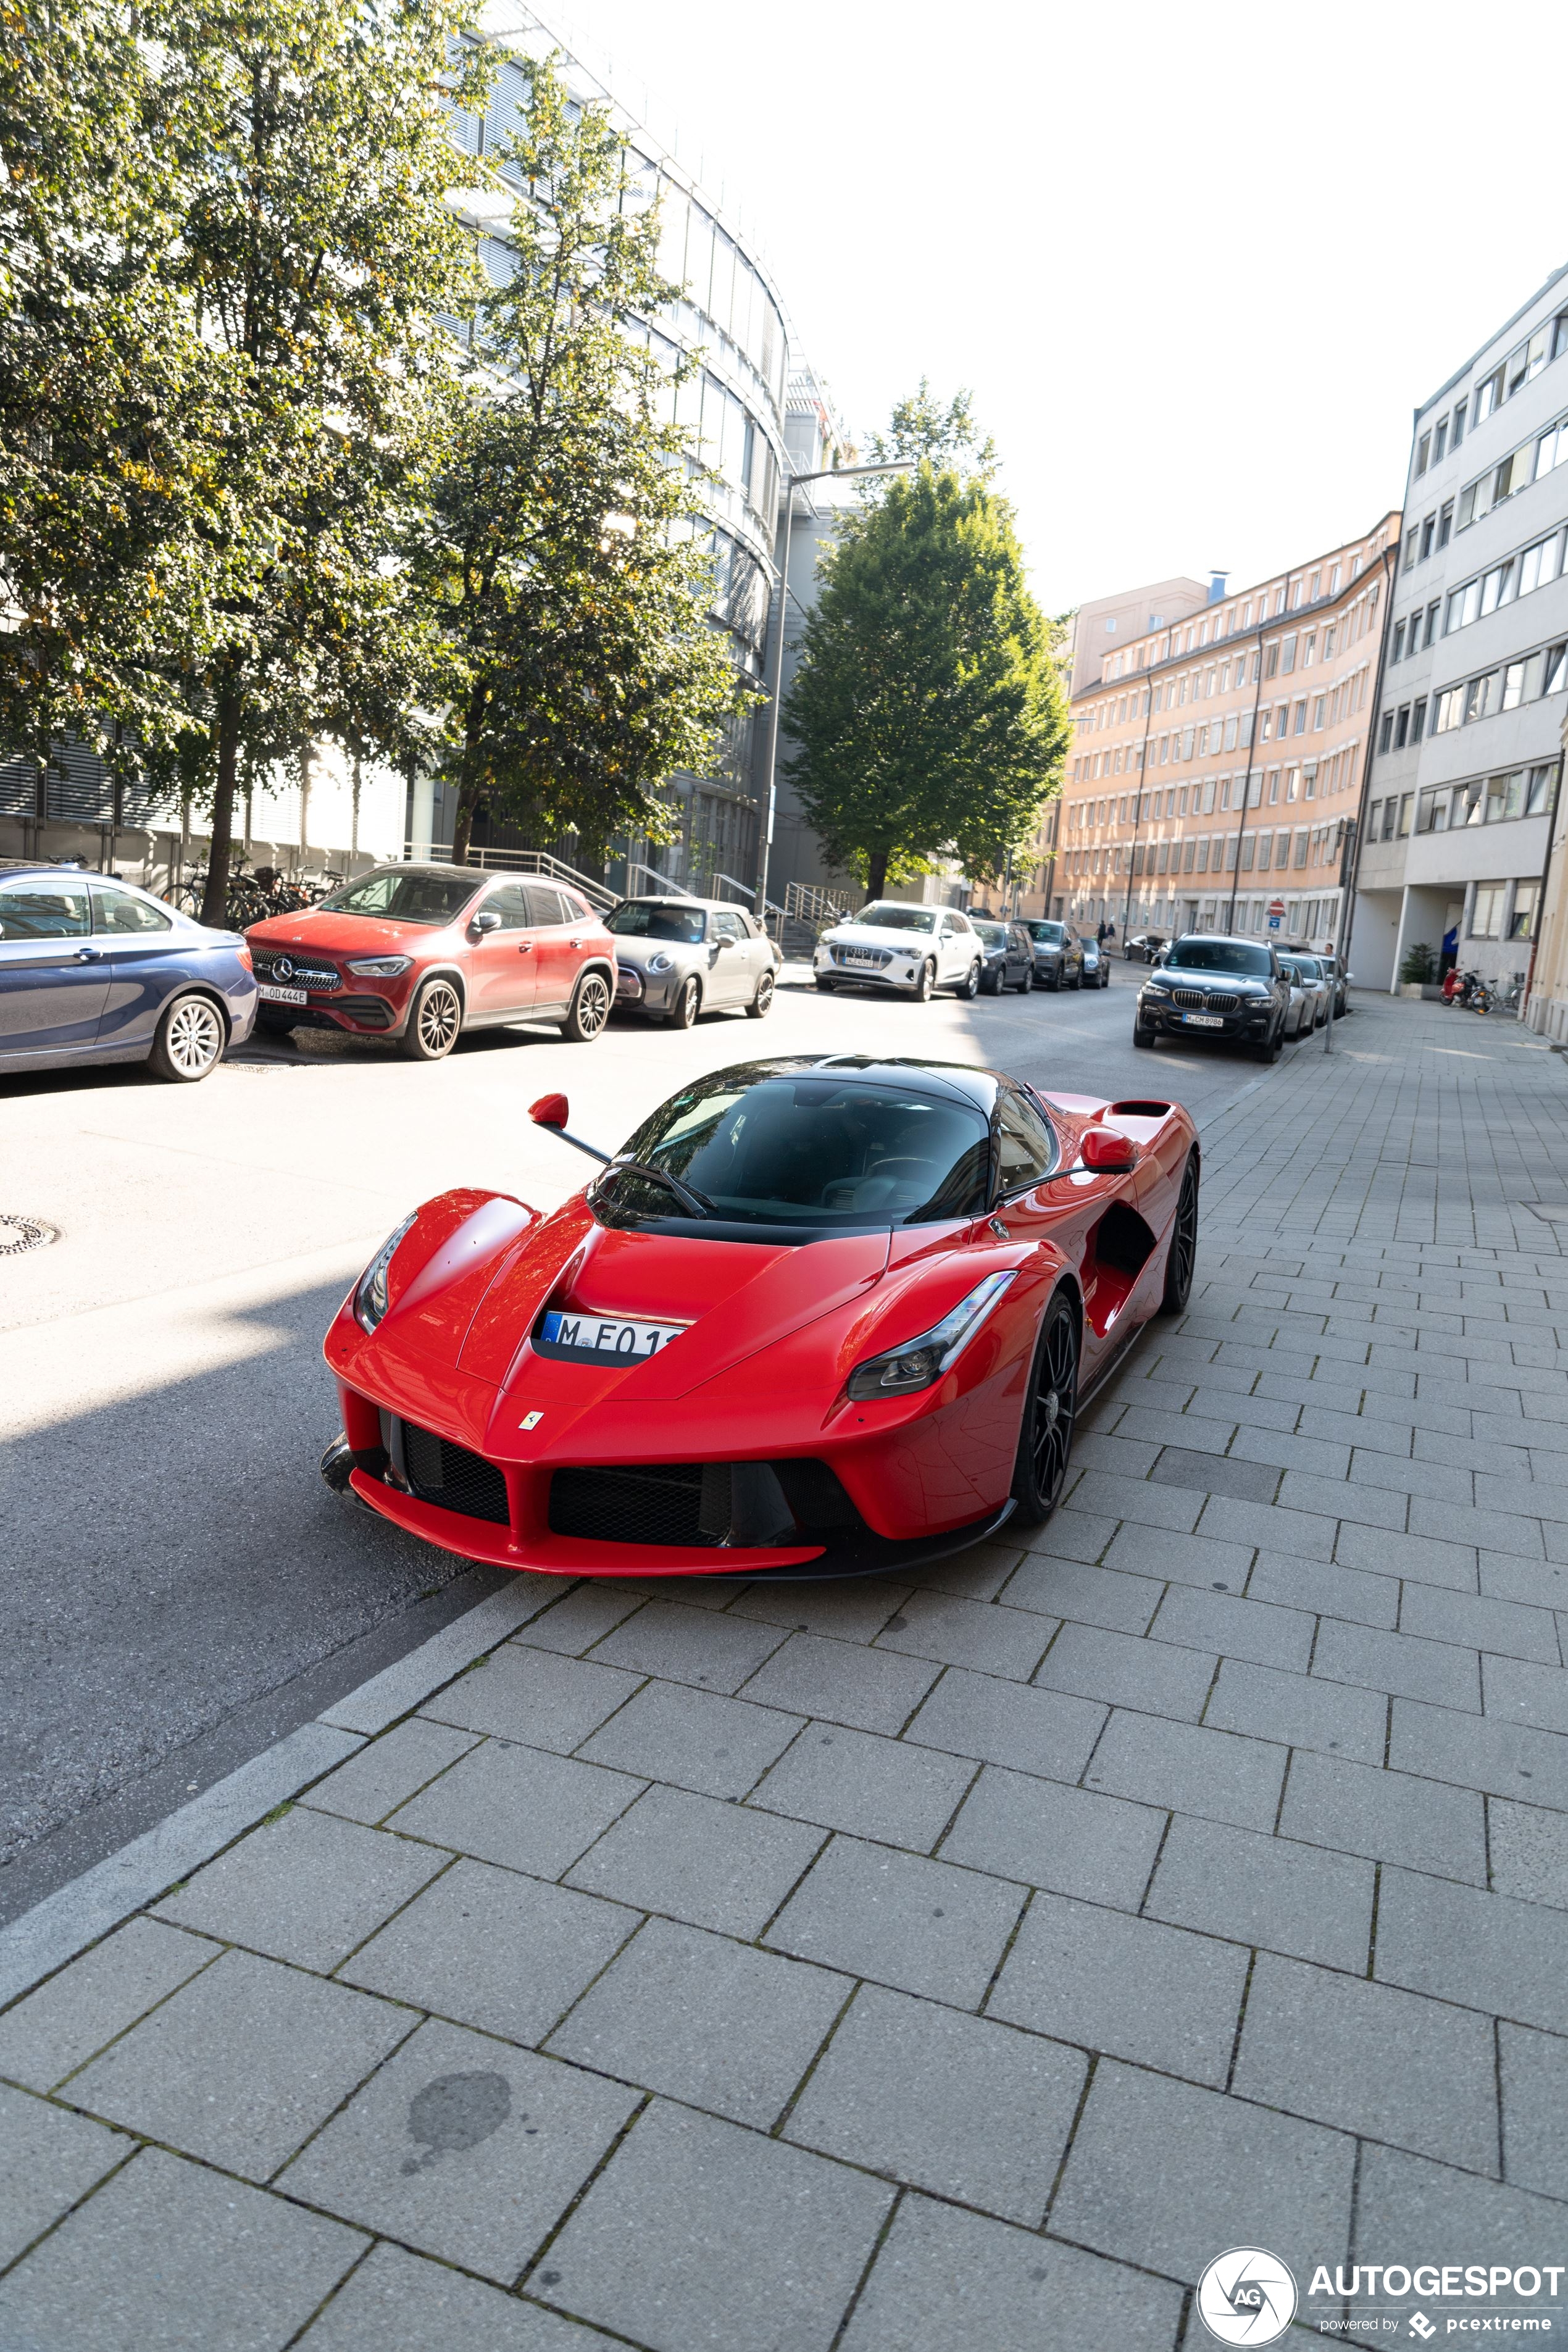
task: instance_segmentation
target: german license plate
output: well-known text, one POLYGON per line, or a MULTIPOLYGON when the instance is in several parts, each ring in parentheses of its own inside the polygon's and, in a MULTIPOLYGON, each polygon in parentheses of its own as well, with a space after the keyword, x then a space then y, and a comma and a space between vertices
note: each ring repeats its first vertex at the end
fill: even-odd
POLYGON ((845 961, 847 964, 869 967, 879 967, 883 958, 874 951, 850 949, 845 951, 845 961))
POLYGON ((552 1310, 543 1317, 539 1334, 548 1350, 571 1351, 572 1355, 598 1361, 631 1363, 649 1359, 688 1327, 682 1325, 552 1310))
POLYGON ((300 1006, 306 1005, 308 1001, 306 990, 288 987, 268 983, 260 983, 258 987, 258 995, 262 1000, 300 1006))
POLYGON ((1224 1027, 1223 1016, 1199 1013, 1187 1013, 1184 1017, 1187 1025, 1224 1027))

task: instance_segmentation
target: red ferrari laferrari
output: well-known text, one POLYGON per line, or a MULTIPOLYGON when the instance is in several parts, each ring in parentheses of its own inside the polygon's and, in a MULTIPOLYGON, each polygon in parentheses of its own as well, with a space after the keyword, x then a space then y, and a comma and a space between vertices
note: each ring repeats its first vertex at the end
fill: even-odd
POLYGON ((1179 1105, 1042 1093, 994 1071, 931 1061, 834 1055, 758 1060, 698 1078, 661 1105, 615 1157, 566 1134, 566 1099, 546 1097, 531 1115, 602 1163, 593 1181, 549 1216, 494 1192, 450 1191, 411 1214, 378 1250, 331 1325, 324 1352, 341 1391, 344 1426, 321 1465, 329 1483, 445 1549, 504 1566, 576 1576, 695 1572, 796 1577, 886 1570, 953 1553, 1004 1525, 1039 1525, 1062 1495, 1077 1412, 1152 1315, 1185 1307, 1197 1244, 1199 1152, 1193 1123, 1179 1105))

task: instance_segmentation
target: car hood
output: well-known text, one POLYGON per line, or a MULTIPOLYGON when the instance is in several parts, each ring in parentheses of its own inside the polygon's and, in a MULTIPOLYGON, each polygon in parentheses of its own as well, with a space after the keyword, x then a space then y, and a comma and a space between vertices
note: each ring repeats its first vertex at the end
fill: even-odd
POLYGON ((439 928, 416 922, 404 922, 319 910, 268 919, 249 928, 246 937, 252 945, 276 950, 295 949, 342 957, 359 957, 396 952, 414 954, 425 953, 459 927, 439 928))
POLYGON ((936 932, 917 932, 858 923, 846 923, 833 928, 823 936, 829 944, 860 944, 897 950, 901 949, 912 954, 936 945, 936 932))

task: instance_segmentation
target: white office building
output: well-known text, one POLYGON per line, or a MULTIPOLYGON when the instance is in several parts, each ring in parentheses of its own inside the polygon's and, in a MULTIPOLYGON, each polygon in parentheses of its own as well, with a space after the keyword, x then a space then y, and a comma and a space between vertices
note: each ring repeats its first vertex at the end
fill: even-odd
POLYGON ((1394 988, 1410 951, 1424 945, 1440 958, 1445 939, 1458 962, 1506 987, 1528 968, 1539 912, 1551 818, 1561 781, 1568 643, 1568 268, 1561 269, 1416 411, 1365 816, 1352 959, 1361 983, 1394 988))

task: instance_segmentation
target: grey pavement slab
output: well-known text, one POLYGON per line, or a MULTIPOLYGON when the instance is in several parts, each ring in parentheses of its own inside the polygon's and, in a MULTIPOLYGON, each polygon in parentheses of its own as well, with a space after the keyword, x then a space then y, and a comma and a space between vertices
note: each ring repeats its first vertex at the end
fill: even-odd
POLYGON ((288 2194, 502 2284, 515 2280, 637 2108, 637 2096, 622 2086, 447 2022, 427 2021, 319 2135, 279 2182, 288 2194))
POLYGON ((986 2005, 987 2014, 1091 2050, 1102 2051, 1218 2087, 1225 2084, 1247 1975, 1248 1954, 1243 1946, 1041 1892, 1035 1896, 986 2005))
POLYGON ((561 1597, 561 1579, 521 1570, 511 1575, 506 1584, 381 1673, 328 1708, 321 1720, 374 1737, 410 1712, 470 1662, 561 1597))
POLYGON ((1479 1660, 1474 1647, 1459 1647, 1447 1642, 1325 1620, 1321 1623, 1312 1672, 1324 1679, 1474 1714, 1480 1711, 1479 1660))
POLYGON ((1217 2252, 1234 2245, 1268 2248, 1306 2280, 1318 2263, 1343 2262, 1349 2240, 1356 2144, 1351 2137, 1217 2093, 1103 2060, 1098 2067, 1048 2221, 1053 2233, 1191 2285, 1217 2252))
POLYGON ((181 1892, 167 1898, 155 1916, 173 1923, 319 1970, 328 1971, 446 1866, 444 1855, 406 1839, 327 1814, 296 1807, 277 1821, 266 1822, 197 1874, 181 1892))
POLYGON ((846 2352, 1038 2352, 1050 2345, 1070 2346, 1073 2352, 1170 2352, 1180 2319, 1181 2294, 1174 2285, 1027 2231, 916 2195, 906 2196, 878 2256, 841 2344, 846 2352))
POLYGON ((1032 1612, 941 1592, 916 1591, 878 1636, 878 1647, 1027 1682, 1042 1656, 1054 1627, 1032 1612))
POLYGON ((1023 1906, 1023 1889, 948 1864, 837 1835, 768 1931, 769 1945, 822 1965, 970 2009, 978 2007, 1023 1906))
POLYGON ((551 2037, 550 2052, 617 2078, 765 2130, 775 2123, 854 1988, 850 1979, 750 1945, 662 1919, 653 1919, 551 2037))
POLYGON ((1355 1976, 1266 1954, 1259 1956, 1250 1987, 1232 2088, 1241 2097, 1485 2173, 1498 2172, 1498 2104, 1495 2056, 1490 2025, 1479 2015, 1355 1976))
MULTIPOLYGON (((1151 1577, 1124 1575, 1070 1559, 1046 1559, 1032 1553, 1005 1589, 1004 1606, 1138 1635, 1146 1632, 1161 1596, 1161 1583, 1151 1577)), ((1049 1525, 1054 1529, 1064 1514, 1058 1513, 1049 1525)))
POLYGON ((1169 1817, 1161 1810, 988 1765, 942 1843, 942 1858, 1059 1893, 1133 1911, 1139 1907, 1169 1817))
POLYGON ((571 1873, 571 1884, 640 1907, 733 1935, 754 1937, 822 1847, 822 1830, 686 1792, 655 1786, 609 1831, 571 1873))
POLYGON ((743 1795, 797 1735, 803 1718, 675 1683, 660 1681, 647 1684, 579 1750, 581 1758, 718 1798, 743 1795))
POLYGON ((891 2187, 809 2152, 720 2120, 657 2101, 637 2124, 528 2282, 531 2294, 659 2352, 827 2352, 893 2199, 891 2187))
POLYGON ((447 2265, 384 2242, 377 2244, 299 2340, 305 2352, 613 2352, 612 2340, 527 2301, 467 2276, 447 2265))
POLYGON ((409 2012, 273 1961, 234 1950, 214 1963, 72 2080, 71 2102, 105 2119, 253 2179, 267 2179, 405 2035, 414 2021, 409 2012))
POLYGON ((1366 1860, 1211 1822, 1179 1817, 1172 1823, 1146 1902, 1146 1916, 1261 1948, 1359 1972, 1366 1967, 1373 1920, 1375 1866, 1366 1860))
POLYGON ((1496 1718, 1480 1719, 1395 1697, 1391 1713, 1389 1762, 1393 1766, 1519 1801, 1568 1811, 1568 1737, 1496 1718))
POLYGON ((1278 1556, 1265 1551, 1257 1559, 1247 1589, 1249 1598, 1295 1608, 1390 1631, 1397 1622, 1399 1586, 1395 1578, 1331 1562, 1278 1556))
POLYGON ((548 1609, 531 1620, 512 1640, 528 1646, 556 1651, 564 1654, 581 1655, 644 1604, 646 1593, 612 1579, 578 1584, 548 1609))
POLYGON ((652 1601, 602 1640, 594 1653, 595 1663, 624 1668, 639 1675, 653 1675, 731 1695, 786 1638, 780 1629, 727 1613, 687 1607, 673 1601, 652 1601))
POLYGON ((218 1945, 138 1916, 95 1946, 0 2017, 0 2075, 41 2091, 53 2087, 218 1955, 218 1945))
POLYGON ((28 2093, 0 2084, 0 2268, 8 2265, 112 2169, 134 2152, 135 2143, 124 2136, 28 2093))
POLYGON ((1293 1758, 1279 1828, 1283 1835, 1378 1860, 1397 1862, 1483 1885, 1486 1880, 1485 1812, 1479 1794, 1406 1772, 1384 1770, 1331 1758, 1298 1752, 1293 1758))
POLYGON ((1163 1530, 1190 1535, 1197 1521, 1204 1496, 1197 1491, 1151 1483, 1148 1479, 1088 1468, 1079 1478, 1068 1496, 1075 1510, 1135 1523, 1145 1531, 1163 1530))
POLYGON ((1153 1635, 1163 1643, 1184 1643, 1194 1650, 1304 1674, 1311 1655, 1314 1629, 1313 1616, 1298 1608, 1281 1608, 1252 1599, 1184 1587, 1169 1590, 1153 1625, 1153 1635))
POLYGON ((1489 1843, 1491 1888, 1495 1892, 1568 1911, 1568 1815, 1494 1797, 1488 1801, 1489 1843))
MULTIPOLYGON (((1219 1589, 1239 1593, 1246 1583, 1257 1538, 1250 1535, 1233 1540, 1224 1528, 1206 1528, 1202 1535, 1171 1533, 1129 1522, 1121 1527, 1100 1564, 1110 1571, 1191 1584, 1205 1590, 1219 1589)), ((1279 1545, 1288 1540, 1284 1528, 1275 1526, 1276 1514, 1261 1507, 1226 1504, 1223 1508, 1243 1511, 1268 1523, 1274 1541, 1279 1545)), ((1222 1506, 1210 1502, 1205 1517, 1222 1506)))
POLYGON ((855 1999, 791 2114, 784 2136, 803 2145, 1033 2228, 1042 2222, 1087 2074, 1087 2058, 1053 2042, 900 1993, 867 1987, 855 1999))
MULTIPOLYGON (((752 1620, 790 1632, 811 1633, 849 1643, 868 1643, 910 1596, 911 1585, 876 1578, 857 1578, 836 1581, 792 1583, 750 1583, 742 1589, 731 1612, 738 1619, 752 1620)), ((984 1547, 961 1558, 974 1562, 984 1547)), ((1000 1566, 994 1570, 999 1582, 1004 1572, 1000 1566)), ((1009 1566, 1017 1555, 1007 1555, 1009 1566)))
POLYGON ((367 1824, 375 1824, 476 1745, 477 1735, 416 1717, 404 1720, 364 1746, 353 1758, 311 1789, 306 1801, 311 1808, 367 1824))
POLYGON ((746 1698, 800 1715, 840 1722, 862 1729, 897 1735, 942 1670, 931 1662, 872 1651, 855 1643, 794 1633, 743 1688, 746 1698))
POLYGON ((0 2283, 0 2341, 14 2352, 279 2352, 366 2249, 363 2234, 157 2148, 144 2149, 0 2283))
POLYGON ((1079 1697, 949 1668, 908 1729, 909 1740, 953 1754, 1071 1780, 1079 1779, 1105 1719, 1105 1706, 1079 1697))
POLYGON ((1545 1561, 1526 1560, 1509 1554, 1482 1549, 1479 1554, 1479 1584, 1481 1592, 1534 1606, 1549 1607, 1560 1613, 1568 1607, 1568 1564, 1555 1559, 1545 1561))
POLYGON ((1400 1622, 1402 1632, 1498 1654, 1501 1657, 1533 1660, 1560 1670, 1563 1664, 1554 1620, 1550 1611, 1523 1606, 1514 1601, 1468 1592, 1458 1592, 1411 1583, 1404 1593, 1400 1622))
POLYGON ((634 1693, 641 1676, 608 1666, 508 1643, 429 1700, 422 1711, 427 1719, 564 1754, 574 1748, 634 1693))
MULTIPOLYGON (((1280 1480, 1280 1467, 1241 1455, 1239 1436, 1237 1453, 1228 1455, 1218 1450, 1201 1450, 1194 1444, 1164 1444, 1148 1474, 1154 1483, 1262 1504, 1272 1504, 1280 1480)), ((1194 1441, 1200 1433, 1192 1432, 1194 1441)))
POLYGON ((1224 1659, 1203 1719, 1208 1727, 1228 1729, 1289 1745, 1343 1756, 1370 1764, 1382 1763, 1386 1738, 1387 1706, 1384 1694, 1303 1674, 1281 1672, 1259 1664, 1224 1659))
POLYGON ((1484 1711, 1489 1716, 1559 1733, 1568 1733, 1568 1674, 1557 1665, 1531 1664, 1517 1658, 1486 1655, 1482 1661, 1484 1711))
POLYGON ((920 1851, 931 1850, 976 1775, 973 1762, 906 1742, 818 1722, 809 1726, 752 1794, 751 1806, 920 1851))
POLYGON ((1022 1530, 1009 1542, 1008 1530, 1001 1542, 980 1544, 947 1559, 905 1571, 913 1589, 945 1592, 983 1602, 996 1599, 1018 1564, 1027 1532, 1022 1530))
MULTIPOLYGON (((1562 2206, 1518 2188, 1487 2180, 1461 2169, 1388 2147, 1366 2145, 1358 2177, 1353 2254, 1363 2263, 1386 2261, 1388 2248, 1399 2246, 1398 2262, 1412 2268, 1468 2259, 1455 2249, 1474 2249, 1476 2259, 1487 2265, 1536 2265, 1557 2259, 1542 2250, 1561 2244, 1562 2206)), ((1480 2312, 1552 2316, 1552 2334, 1561 2333, 1568 2298, 1553 2300, 1546 2291, 1531 2299, 1505 2292, 1480 2304, 1480 2312)), ((1403 2324, 1410 2309, 1407 2302, 1394 2305, 1403 2324)), ((1402 2323, 1398 2340, 1410 2340, 1402 2323)))
POLYGON ((527 2045, 540 2041, 639 1925, 639 1913, 573 1890, 465 1858, 363 1946, 340 1970, 340 1980, 527 2045))
POLYGON ((1499 2077, 1502 2106, 1503 2175, 1510 2185, 1562 2199, 1568 2196, 1568 2039, 1504 2023, 1498 2028, 1499 2077))
POLYGON ((560 1876, 637 1798, 646 1783, 626 1774, 489 1739, 391 1817, 390 1828, 499 1864, 548 1877, 560 1876))
POLYGON ((1194 1648, 1176 1647, 1163 1639, 1137 1637, 1096 1627, 1065 1624, 1038 1669, 1037 1685, 1194 1722, 1202 1715, 1215 1672, 1216 1658, 1194 1648))
POLYGON ((1246 1827, 1270 1829, 1274 1824, 1288 1749, 1256 1739, 1119 1709, 1112 1716, 1085 1775, 1088 1787, 1246 1827))
POLYGON ((1119 1523, 1116 1518, 1075 1510, 1068 1505, 1059 1506, 1045 1527, 1019 1533, 1025 1546, 1016 1575, 1001 1588, 1004 1597, 1011 1594, 1017 1580, 1030 1574, 1036 1566, 1059 1560, 1089 1564, 1098 1560, 1114 1536, 1119 1523))
POLYGON ((1555 1910, 1408 1870, 1385 1868, 1382 1875, 1375 1962, 1377 1979, 1524 2023, 1560 2032, 1568 2031, 1568 1970, 1563 1966, 1563 1940, 1561 1919, 1555 1910))

